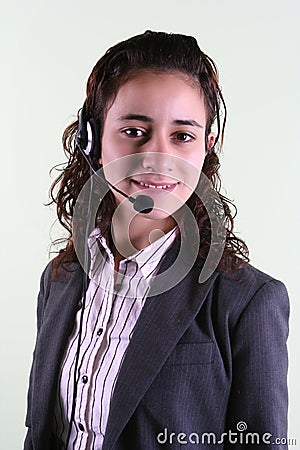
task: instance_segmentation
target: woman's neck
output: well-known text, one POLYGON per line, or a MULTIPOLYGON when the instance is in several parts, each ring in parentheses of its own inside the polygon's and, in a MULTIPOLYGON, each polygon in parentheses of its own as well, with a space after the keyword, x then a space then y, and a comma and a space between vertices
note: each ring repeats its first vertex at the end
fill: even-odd
POLYGON ((120 261, 120 260, 133 254, 137 251, 146 247, 150 244, 155 241, 175 227, 176 223, 174 219, 170 216, 163 219, 152 219, 142 214, 137 214, 126 207, 122 210, 118 207, 118 213, 113 215, 112 224, 112 236, 113 246, 112 250, 116 260, 120 261))

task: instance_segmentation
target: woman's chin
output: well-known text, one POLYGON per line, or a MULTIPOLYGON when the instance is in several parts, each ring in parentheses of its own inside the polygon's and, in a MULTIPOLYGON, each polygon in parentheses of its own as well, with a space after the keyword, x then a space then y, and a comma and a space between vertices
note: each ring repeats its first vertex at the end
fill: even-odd
POLYGON ((140 213, 141 216, 150 220, 164 220, 168 219, 172 216, 172 212, 164 211, 161 210, 154 207, 152 211, 149 213, 140 213))

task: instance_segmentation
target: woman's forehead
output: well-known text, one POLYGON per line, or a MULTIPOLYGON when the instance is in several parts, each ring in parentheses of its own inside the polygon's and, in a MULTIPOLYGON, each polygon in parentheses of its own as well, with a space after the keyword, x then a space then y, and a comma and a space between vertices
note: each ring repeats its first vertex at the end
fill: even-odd
POLYGON ((197 85, 187 82, 187 78, 184 74, 178 73, 159 73, 147 71, 148 72, 141 72, 121 86, 109 109, 111 115, 117 115, 142 114, 148 111, 152 111, 158 115, 169 113, 174 114, 193 112, 202 113, 204 106, 204 102, 203 95, 199 88, 199 84, 197 85))

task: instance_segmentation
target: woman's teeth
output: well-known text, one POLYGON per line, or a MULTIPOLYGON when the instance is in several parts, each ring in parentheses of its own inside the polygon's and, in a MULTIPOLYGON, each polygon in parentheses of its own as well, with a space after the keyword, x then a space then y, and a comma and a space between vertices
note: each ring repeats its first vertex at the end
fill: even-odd
POLYGON ((137 181, 137 183, 143 186, 151 188, 160 189, 164 189, 168 188, 172 186, 172 184, 162 185, 154 185, 146 183, 139 181, 137 181))

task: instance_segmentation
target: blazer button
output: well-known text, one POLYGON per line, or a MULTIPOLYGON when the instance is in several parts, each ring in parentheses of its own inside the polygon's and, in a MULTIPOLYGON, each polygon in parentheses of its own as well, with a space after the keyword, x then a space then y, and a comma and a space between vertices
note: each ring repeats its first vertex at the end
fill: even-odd
POLYGON ((80 423, 79 422, 78 427, 80 431, 84 431, 84 427, 82 423, 80 423))
POLYGON ((82 375, 82 381, 85 385, 88 381, 88 376, 84 375, 83 377, 82 375))

